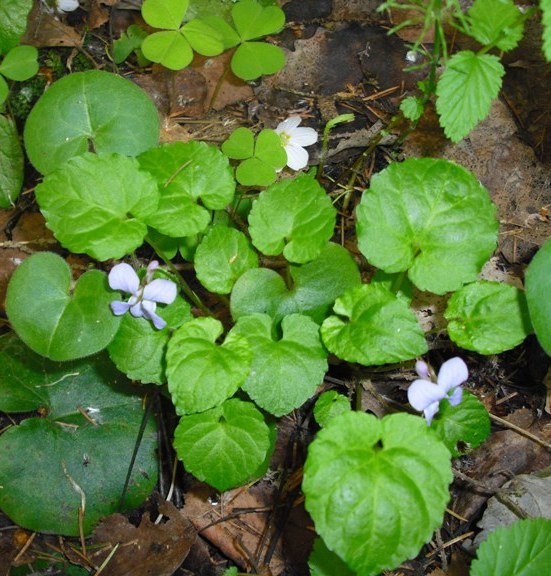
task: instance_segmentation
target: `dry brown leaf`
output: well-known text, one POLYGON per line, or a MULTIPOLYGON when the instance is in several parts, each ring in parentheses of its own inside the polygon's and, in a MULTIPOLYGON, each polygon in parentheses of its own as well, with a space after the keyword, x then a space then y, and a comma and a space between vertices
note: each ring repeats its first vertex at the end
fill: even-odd
POLYGON ((35 4, 29 16, 27 29, 20 43, 34 46, 38 48, 45 47, 82 47, 82 38, 73 27, 68 26, 55 18, 53 15, 41 10, 40 3, 35 4))

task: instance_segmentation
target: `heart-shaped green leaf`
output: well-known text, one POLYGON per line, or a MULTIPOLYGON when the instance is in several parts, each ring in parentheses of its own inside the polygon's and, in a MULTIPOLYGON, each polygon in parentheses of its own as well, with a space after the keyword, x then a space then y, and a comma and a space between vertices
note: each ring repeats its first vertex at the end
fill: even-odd
POLYGON ((256 79, 263 75, 274 74, 283 68, 285 64, 285 54, 281 48, 264 42, 246 42, 238 47, 231 61, 231 68, 235 75, 244 80, 248 81, 256 79))
POLYGON ((41 172, 45 174, 55 169, 69 158, 91 150, 100 153, 116 152, 128 156, 135 156, 157 144, 159 133, 159 117, 153 102, 143 91, 130 81, 120 76, 97 70, 68 74, 50 86, 34 106, 27 120, 24 132, 25 148, 31 162, 41 172))
POLYGON ((351 410, 350 399, 334 390, 330 390, 321 394, 317 400, 314 407, 314 417, 317 423, 322 427, 326 426, 330 420, 343 413, 349 412, 351 410))
POLYGON ((141 11, 144 19, 151 26, 161 29, 178 30, 181 25, 189 5, 189 0, 144 0, 141 11))
POLYGON ((39 68, 38 59, 38 50, 33 46, 17 46, 8 52, 0 64, 0 74, 11 80, 22 81, 29 79, 37 73, 39 68))
POLYGON ((198 19, 194 19, 184 25, 181 32, 190 44, 192 49, 198 53, 205 56, 215 56, 222 53, 224 49, 224 45, 221 36, 218 32, 203 21, 198 19))
POLYGON ((52 253, 44 252, 35 254, 26 259, 15 271, 9 283, 6 301, 6 309, 11 325, 21 339, 34 351, 53 360, 70 360, 94 354, 107 346, 117 332, 121 319, 113 315, 109 305, 118 295, 108 288, 106 274, 96 270, 88 271, 81 276, 71 291, 72 276, 70 268, 62 258, 52 253))
POLYGON ((0 208, 6 208, 13 206, 21 190, 23 179, 24 159, 16 127, 13 121, 6 116, 0 115, 0 208))
POLYGON ((254 149, 255 141, 253 132, 249 129, 245 127, 240 127, 233 131, 227 140, 222 145, 222 151, 231 159, 241 160, 249 158, 254 155, 254 149))
POLYGON ((159 63, 171 70, 181 70, 190 64, 193 58, 193 52, 188 40, 183 35, 180 31, 161 31, 152 34, 145 38, 141 47, 143 53, 146 58, 153 62, 159 63))
POLYGON ((232 9, 231 13, 237 31, 243 41, 251 40, 260 37, 278 33, 283 27, 285 23, 285 13, 277 6, 263 6, 255 0, 240 0, 232 9))

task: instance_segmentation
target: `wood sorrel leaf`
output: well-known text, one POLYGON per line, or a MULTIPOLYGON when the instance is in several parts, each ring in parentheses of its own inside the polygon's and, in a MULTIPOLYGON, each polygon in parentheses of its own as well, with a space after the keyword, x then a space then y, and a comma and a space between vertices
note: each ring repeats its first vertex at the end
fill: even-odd
POLYGON ((421 290, 440 294, 458 289, 464 284, 475 280, 496 246, 498 226, 495 206, 491 201, 488 193, 472 173, 453 163, 442 159, 412 158, 400 163, 393 163, 372 178, 370 189, 365 191, 357 211, 357 229, 359 248, 371 264, 389 273, 408 271, 409 279, 421 290))
POLYGON ((478 281, 463 287, 450 298, 444 315, 449 323, 447 328, 450 338, 462 348, 475 351, 481 354, 497 354, 514 347, 522 342, 532 331, 528 309, 524 292, 513 286, 498 282, 478 281))
POLYGON ((253 132, 249 128, 243 127, 239 127, 231 133, 228 139, 221 146, 222 151, 230 158, 238 160, 242 160, 252 157, 254 154, 254 149, 255 141, 253 132))
POLYGON ((282 49, 278 46, 262 42, 245 42, 238 47, 231 61, 231 68, 235 75, 242 79, 247 81, 256 79, 263 75, 274 74, 283 68, 285 64, 285 55, 282 49))
POLYGON ((336 315, 330 316, 323 322, 321 329, 322 339, 328 350, 343 360, 368 365, 376 365, 399 362, 419 356, 427 351, 427 345, 422 331, 413 312, 402 299, 397 297, 382 286, 374 285, 362 285, 351 289, 337 299, 333 309, 336 315))
POLYGON ((278 33, 283 27, 285 23, 285 13, 277 6, 263 6, 256 0, 241 0, 233 6, 231 13, 237 31, 243 41, 251 40, 272 34, 278 33))
POLYGON ((6 311, 13 328, 20 338, 34 351, 53 360, 70 360, 94 354, 107 346, 117 332, 121 319, 113 315, 109 305, 118 295, 108 287, 106 274, 97 270, 87 271, 80 277, 71 291, 72 278, 71 269, 63 259, 55 254, 47 252, 31 255, 16 269, 9 283, 6 300, 6 311))
POLYGON ((71 157, 90 151, 101 153, 115 152, 129 156, 135 156, 157 144, 159 132, 159 117, 152 100, 136 85, 120 76, 97 70, 69 74, 51 85, 34 106, 27 120, 24 131, 25 148, 32 164, 41 172, 45 174, 54 170, 71 157))
POLYGON ((413 557, 441 523, 449 495, 448 486, 453 479, 448 449, 432 434, 423 419, 407 414, 388 415, 381 420, 361 412, 350 412, 333 418, 320 432, 309 448, 304 470, 303 488, 306 508, 314 520, 316 529, 329 548, 338 554, 352 569, 365 576, 377 575, 387 568, 393 568, 408 558, 413 557))
POLYGON ((175 30, 179 29, 181 25, 189 5, 189 0, 144 0, 141 11, 144 20, 153 27, 161 29, 171 29, 175 30))
POLYGON ((221 322, 211 317, 201 317, 186 323, 175 332, 168 345, 167 364, 168 387, 178 415, 205 411, 218 405, 233 395, 246 379, 250 370, 252 356, 249 344, 245 338, 231 333, 227 335, 223 344, 217 346, 216 341, 224 331, 221 322))
POLYGON ((167 30, 153 33, 145 38, 142 44, 142 51, 144 55, 148 60, 161 64, 171 70, 181 70, 190 64, 193 58, 193 51, 188 41, 180 31, 167 30))
POLYGON ((116 154, 101 156, 89 153, 68 160, 62 167, 47 175, 35 191, 37 199, 48 226, 63 245, 74 252, 87 254, 98 260, 121 258, 141 246, 147 233, 146 218, 155 213, 159 200, 159 191, 155 180, 148 172, 141 170, 137 160, 116 154))
POLYGON ((301 174, 295 178, 278 182, 262 192, 253 205, 249 218, 249 230, 253 244, 266 255, 278 255, 282 253, 288 261, 296 263, 305 263, 318 257, 332 235, 336 219, 336 211, 325 191, 314 178, 306 174, 301 174))
MULTIPOLYGON (((0 435, 0 508, 17 524, 30 530, 74 536, 79 535, 79 508, 82 504, 80 489, 86 498, 82 522, 84 533, 88 534, 101 518, 117 511, 143 415, 142 398, 135 394, 135 389, 115 368, 105 355, 68 363, 52 362, 36 355, 13 336, 0 337, 0 357, 8 356, 11 364, 3 370, 3 396, 17 394, 16 388, 24 385, 28 399, 18 409, 43 407, 42 416, 29 418, 0 435), (29 494, 41 494, 30 507, 29 494)), ((124 503, 127 510, 140 505, 153 490, 157 475, 155 420, 150 419, 140 444, 124 503)), ((22 399, 8 401, 7 406, 15 406, 22 399)))
POLYGON ((308 317, 297 314, 284 316, 281 326, 281 337, 275 337, 272 317, 261 314, 255 315, 242 317, 238 320, 231 332, 243 336, 249 343, 253 356, 251 371, 242 388, 257 405, 276 416, 281 416, 300 406, 313 395, 316 389, 321 383, 327 370, 327 354, 320 340, 318 325, 308 317))
POLYGON ((13 206, 21 190, 23 179, 24 159, 16 127, 14 122, 6 116, 0 115, 0 208, 6 208, 13 206))
POLYGON ((151 173, 157 181, 160 192, 160 201, 155 213, 150 215, 146 221, 148 225, 162 233, 174 237, 190 236, 206 230, 211 218, 210 210, 222 210, 234 199, 235 185, 228 159, 219 149, 204 142, 190 141, 165 144, 147 151, 138 158, 141 168, 151 173))
POLYGON ((224 46, 221 35, 213 28, 203 21, 198 19, 193 19, 185 24, 180 31, 190 44, 193 50, 202 55, 207 56, 214 56, 220 54, 224 51, 224 46))
POLYGON ((202 413, 182 417, 174 433, 174 447, 180 459, 184 462, 186 469, 199 479, 222 491, 243 484, 264 474, 268 466, 269 457, 273 448, 273 430, 265 421, 262 414, 252 403, 230 398, 221 405, 202 413))

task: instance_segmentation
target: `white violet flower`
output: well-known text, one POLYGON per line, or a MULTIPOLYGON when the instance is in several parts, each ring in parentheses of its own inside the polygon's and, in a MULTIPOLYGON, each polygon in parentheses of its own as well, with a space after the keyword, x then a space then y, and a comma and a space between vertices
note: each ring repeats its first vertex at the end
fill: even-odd
POLYGON ((300 170, 306 167, 308 163, 308 152, 303 148, 317 142, 318 136, 317 132, 312 128, 304 127, 298 128, 302 120, 299 116, 292 116, 279 123, 275 131, 281 137, 283 146, 287 154, 287 166, 294 170, 300 170))
POLYGON ((468 378, 468 369, 464 361, 458 357, 454 357, 443 363, 438 374, 436 383, 430 380, 430 371, 428 365, 423 361, 417 361, 415 369, 420 378, 414 381, 407 390, 409 404, 417 411, 423 411, 425 419, 429 425, 439 409, 440 400, 446 399, 454 406, 461 402, 463 390, 461 386, 468 378))
POLYGON ((152 322, 157 330, 166 327, 166 322, 155 312, 157 303, 170 304, 175 300, 177 293, 177 287, 175 283, 166 279, 153 279, 154 270, 160 265, 157 261, 152 261, 148 266, 144 281, 140 283, 139 277, 129 264, 121 263, 114 266, 111 270, 108 277, 109 286, 114 290, 118 290, 132 294, 128 302, 118 301, 111 302, 111 308, 114 314, 118 316, 130 311, 131 315, 135 317, 143 317, 152 322))
POLYGON ((57 10, 64 13, 67 12, 71 12, 79 8, 79 0, 56 0, 56 4, 57 10))

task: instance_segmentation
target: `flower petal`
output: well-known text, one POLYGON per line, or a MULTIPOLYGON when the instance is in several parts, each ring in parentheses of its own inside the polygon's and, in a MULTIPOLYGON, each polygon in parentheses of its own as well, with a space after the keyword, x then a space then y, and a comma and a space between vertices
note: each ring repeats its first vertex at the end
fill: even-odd
POLYGON ((415 370, 418 375, 421 379, 428 380, 430 380, 430 370, 428 364, 422 360, 418 360, 415 365, 415 370))
POLYGON ((442 388, 446 392, 460 385, 468 379, 468 369, 464 361, 458 357, 454 357, 443 363, 438 374, 438 386, 442 388))
POLYGON ((275 132, 279 134, 283 132, 287 133, 287 134, 291 135, 291 132, 295 130, 299 126, 303 119, 299 116, 292 116, 279 123, 275 130, 275 132))
POLYGON ((456 406, 457 405, 461 402, 463 393, 463 389, 459 386, 454 389, 452 393, 448 398, 449 401, 452 406, 456 406))
POLYGON ((117 301, 112 301, 110 305, 112 311, 114 315, 118 316, 123 314, 127 312, 130 308, 131 305, 127 302, 117 301))
POLYGON ((295 145, 302 146, 308 146, 313 144, 317 142, 318 138, 318 133, 312 128, 304 127, 302 128, 298 128, 293 131, 291 135, 291 143, 295 145))
POLYGON ((411 384, 407 390, 408 400, 411 406, 418 411, 425 411, 433 402, 438 402, 446 396, 446 392, 439 386, 427 380, 422 379, 418 379, 411 384))
POLYGON ((156 303, 149 301, 145 300, 141 302, 142 306, 142 310, 143 316, 149 320, 154 324, 155 328, 160 329, 165 328, 166 324, 165 320, 163 319, 155 312, 156 308, 156 303))
POLYGON ((140 283, 137 275, 133 268, 128 263, 121 263, 114 266, 109 273, 108 278, 109 286, 114 290, 118 290, 133 294, 137 292, 140 283))
POLYGON ((143 299, 149 301, 160 303, 169 304, 175 300, 177 293, 177 287, 175 283, 170 280, 164 279, 156 279, 145 286, 143 293, 143 299))
POLYGON ((292 169, 297 171, 305 168, 308 164, 308 152, 303 148, 292 144, 288 144, 285 148, 287 155, 287 166, 292 169))
POLYGON ((435 402, 431 404, 424 410, 424 416, 426 420, 428 425, 430 425, 435 414, 438 412, 439 408, 439 402, 435 402))
MULTIPOLYGON (((132 316, 137 318, 145 316, 144 315, 144 308, 143 304, 145 302, 141 301, 136 304, 130 307, 130 312, 132 316)), ((156 306, 153 302, 152 305, 156 306)))

